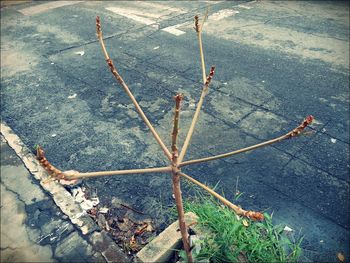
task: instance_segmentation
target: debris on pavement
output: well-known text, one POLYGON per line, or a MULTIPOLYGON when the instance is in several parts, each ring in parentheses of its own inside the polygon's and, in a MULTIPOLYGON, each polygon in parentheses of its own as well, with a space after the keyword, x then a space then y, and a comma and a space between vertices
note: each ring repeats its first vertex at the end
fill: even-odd
POLYGON ((78 55, 82 56, 86 53, 83 51, 76 51, 78 52, 73 52, 78 55))
POLYGON ((293 230, 293 229, 287 226, 285 226, 283 230, 286 232, 292 232, 293 230))
POLYGON ((76 98, 77 94, 76 93, 67 97, 69 98, 67 99, 72 99, 76 98))
POLYGON ((345 260, 345 256, 340 252, 337 253, 337 258, 339 262, 344 262, 345 260))
MULTIPOLYGON (((103 207, 96 206, 87 211, 91 218, 103 229, 110 233, 114 241, 129 255, 133 255, 143 248, 152 238, 156 236, 156 231, 153 225, 152 219, 150 218, 141 211, 139 211, 130 205, 125 203, 121 200, 113 198, 108 206, 105 203, 103 207)), ((81 197, 81 192, 78 192, 78 201, 81 197)))
POLYGON ((101 208, 100 208, 99 212, 104 214, 108 212, 109 209, 107 207, 103 207, 101 208))
POLYGON ((87 199, 84 191, 81 187, 78 187, 71 189, 72 196, 74 197, 76 202, 80 204, 81 207, 84 211, 91 210, 91 209, 99 204, 99 199, 98 197, 94 197, 90 199, 87 199))

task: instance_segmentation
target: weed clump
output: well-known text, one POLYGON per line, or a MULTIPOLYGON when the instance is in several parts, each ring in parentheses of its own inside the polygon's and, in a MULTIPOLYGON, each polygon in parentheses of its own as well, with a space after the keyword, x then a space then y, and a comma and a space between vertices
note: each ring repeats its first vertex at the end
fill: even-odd
MULTIPOLYGON (((192 243, 192 253, 195 261, 214 262, 297 262, 301 254, 301 250, 300 246, 302 238, 295 239, 292 233, 284 231, 285 226, 272 224, 272 215, 264 213, 265 221, 255 221, 243 217, 236 214, 227 207, 220 204, 212 197, 201 194, 190 201, 184 201, 184 208, 186 212, 194 212, 198 217, 197 223, 193 228, 204 234, 200 238, 192 243)), ((179 253, 180 258, 185 259, 184 251, 179 253)))

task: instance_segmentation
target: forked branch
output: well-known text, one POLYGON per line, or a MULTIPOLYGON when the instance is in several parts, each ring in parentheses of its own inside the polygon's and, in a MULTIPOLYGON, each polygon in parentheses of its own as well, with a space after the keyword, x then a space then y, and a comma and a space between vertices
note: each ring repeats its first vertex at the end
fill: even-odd
POLYGON ((141 117, 152 133, 154 137, 158 143, 169 160, 171 160, 171 154, 150 122, 144 113, 142 109, 135 98, 126 84, 116 69, 112 61, 109 56, 105 46, 102 33, 100 19, 98 15, 96 18, 96 26, 97 36, 98 38, 107 63, 112 73, 116 79, 120 84, 128 95, 132 101, 136 109, 141 117))
POLYGON ((203 86, 200 98, 196 108, 196 110, 184 143, 178 160, 180 164, 184 158, 185 155, 188 147, 199 115, 204 99, 208 92, 208 88, 211 80, 214 74, 215 68, 216 67, 211 67, 210 73, 208 77, 206 77, 205 66, 201 35, 203 27, 204 24, 208 14, 208 9, 207 9, 201 25, 199 25, 199 19, 197 15, 195 17, 195 29, 197 33, 201 62, 203 81, 204 86, 203 86))
POLYGON ((208 192, 210 194, 221 201, 222 203, 231 209, 238 215, 244 216, 253 220, 264 220, 264 216, 262 213, 253 211, 247 211, 236 205, 235 205, 205 185, 196 180, 188 175, 181 172, 179 174, 208 192))
POLYGON ((304 130, 313 120, 313 116, 311 115, 304 119, 304 120, 300 125, 291 131, 284 135, 258 144, 237 150, 230 152, 213 156, 204 158, 186 161, 183 162, 178 165, 179 168, 188 165, 201 163, 228 157, 241 153, 249 151, 266 146, 288 139, 301 135, 304 130))
POLYGON ((189 129, 185 140, 178 159, 178 162, 181 163, 185 155, 195 128, 195 127, 204 99, 207 94, 209 86, 210 83, 214 75, 215 71, 215 67, 213 66, 212 66, 209 74, 203 87, 201 95, 194 115, 189 129))

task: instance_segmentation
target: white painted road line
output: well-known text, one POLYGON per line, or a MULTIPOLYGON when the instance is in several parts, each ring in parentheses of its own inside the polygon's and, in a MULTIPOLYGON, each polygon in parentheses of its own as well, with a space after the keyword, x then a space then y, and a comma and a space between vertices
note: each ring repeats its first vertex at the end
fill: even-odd
POLYGON ((17 11, 21 12, 24 15, 28 16, 37 14, 45 12, 49 10, 65 6, 72 5, 82 2, 84 1, 52 1, 54 2, 50 2, 33 6, 26 8, 24 8, 17 11))
POLYGON ((215 13, 214 13, 208 17, 208 20, 214 21, 218 21, 224 19, 224 18, 232 16, 240 12, 232 9, 224 9, 219 11, 215 13))
POLYGON ((214 1, 208 0, 210 1, 202 1, 205 3, 209 3, 215 5, 213 4, 218 4, 223 2, 225 1, 214 1))
POLYGON ((254 7, 243 5, 242 4, 240 5, 236 6, 244 9, 248 9, 248 10, 254 7))
POLYGON ((176 28, 178 27, 182 24, 178 24, 180 25, 171 26, 164 28, 161 30, 167 32, 176 36, 179 36, 186 33, 187 32, 182 31, 176 28))
POLYGON ((118 7, 109 7, 105 9, 108 10, 118 15, 126 17, 140 23, 148 25, 154 24, 157 22, 156 21, 145 17, 158 18, 153 14, 151 14, 143 12, 137 10, 124 8, 118 7))
MULTIPOLYGON (((108 10, 118 15, 126 17, 140 23, 147 25, 153 25, 153 26, 158 28, 158 22, 162 20, 160 13, 164 10, 159 10, 158 14, 148 13, 143 10, 138 10, 129 8, 115 7, 107 7, 106 10, 108 10)), ((176 36, 179 36, 186 33, 186 32, 180 30, 177 28, 183 25, 183 23, 167 27, 161 30, 167 32, 176 36)), ((157 5, 152 7, 155 7, 162 8, 166 10, 170 10, 167 6, 158 4, 154 4, 152 3, 152 5, 157 5)), ((183 12, 182 10, 178 9, 176 10, 179 11, 183 12)))
POLYGON ((179 14, 183 14, 187 12, 185 9, 182 9, 174 7, 169 6, 162 4, 151 2, 142 2, 140 3, 143 7, 148 8, 163 10, 167 11, 168 14, 175 12, 179 14))

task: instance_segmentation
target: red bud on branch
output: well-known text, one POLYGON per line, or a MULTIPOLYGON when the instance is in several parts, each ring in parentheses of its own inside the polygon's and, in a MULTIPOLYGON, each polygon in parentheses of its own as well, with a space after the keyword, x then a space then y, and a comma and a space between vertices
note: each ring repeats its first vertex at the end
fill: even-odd
POLYGON ((101 28, 100 17, 98 16, 96 16, 96 29, 97 35, 100 35, 102 31, 101 32, 101 28))
POLYGON ((199 26, 199 18, 197 14, 194 18, 195 20, 195 28, 193 29, 195 29, 197 33, 199 33, 199 29, 200 31, 199 26))
POLYGON ((264 215, 262 213, 253 211, 247 211, 244 213, 244 217, 245 215, 246 217, 251 219, 255 221, 263 221, 264 219, 264 215))
POLYGON ((64 179, 65 177, 65 175, 60 170, 55 167, 46 159, 44 150, 39 146, 37 146, 37 158, 40 164, 53 178, 58 179, 64 179))
POLYGON ((315 118, 311 115, 309 115, 309 116, 305 118, 303 122, 296 128, 289 133, 287 134, 287 138, 292 138, 297 136, 301 134, 308 125, 311 124, 314 119, 315 118))
POLYGON ((212 66, 210 70, 210 72, 207 78, 205 85, 208 86, 210 83, 214 75, 215 71, 215 66, 212 66))
POLYGON ((173 97, 176 103, 176 108, 179 108, 180 104, 180 103, 184 97, 184 95, 182 94, 177 94, 173 97))
POLYGON ((107 60, 106 58, 106 61, 112 73, 113 73, 113 72, 115 69, 113 62, 109 57, 107 60))

